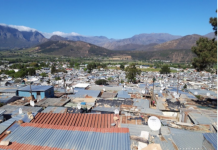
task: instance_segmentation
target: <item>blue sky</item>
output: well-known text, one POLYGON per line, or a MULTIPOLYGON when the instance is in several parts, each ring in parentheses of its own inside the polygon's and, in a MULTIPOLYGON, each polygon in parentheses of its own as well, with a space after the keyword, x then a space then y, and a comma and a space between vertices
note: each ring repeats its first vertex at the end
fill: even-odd
POLYGON ((67 33, 74 32, 88 36, 106 36, 109 38, 127 38, 140 33, 169 33, 175 35, 183 35, 194 34, 194 33, 202 35, 213 32, 212 27, 209 23, 209 17, 216 17, 217 1, 215 0, 0 0, 1 5, 0 14, 0 23, 12 25, 21 25, 33 28, 42 32, 51 33, 55 31, 59 31, 67 33))

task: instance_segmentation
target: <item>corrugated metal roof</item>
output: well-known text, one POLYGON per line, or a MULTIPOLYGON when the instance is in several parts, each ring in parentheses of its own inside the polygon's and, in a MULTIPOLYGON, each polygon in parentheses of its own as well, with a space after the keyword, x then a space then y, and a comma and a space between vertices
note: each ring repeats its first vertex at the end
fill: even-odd
POLYGON ((12 118, 0 124, 0 134, 1 134, 10 126, 16 121, 16 120, 12 118))
POLYGON ((186 132, 187 133, 177 134, 171 134, 173 140, 179 149, 197 149, 201 150, 202 148, 203 141, 203 137, 202 133, 197 133, 191 132, 193 133, 189 134, 186 132))
POLYGON ((59 113, 60 114, 52 113, 38 113, 35 117, 31 122, 34 123, 46 124, 55 125, 67 125, 83 127, 103 128, 117 128, 119 123, 119 121, 114 122, 117 124, 115 126, 111 126, 112 123, 114 123, 113 117, 116 116, 119 118, 119 116, 118 115, 110 114, 77 114, 63 113, 65 114, 59 113))
POLYGON ((51 126, 47 126, 47 128, 41 128, 29 126, 23 126, 25 127, 20 127, 16 129, 13 133, 8 135, 3 141, 9 140, 12 144, 8 146, 0 146, 1 149, 39 149, 50 148, 69 149, 73 149, 80 150, 89 149, 102 150, 100 149, 109 150, 111 149, 116 150, 130 150, 130 137, 128 132, 122 132, 124 129, 118 129, 114 132, 111 132, 111 130, 106 130, 99 132, 93 129, 89 128, 80 128, 83 130, 79 130, 76 128, 61 126, 63 128, 56 129, 51 126), (121 132, 115 132, 120 130, 121 132))
POLYGON ((15 116, 19 114, 19 108, 21 108, 23 112, 24 113, 26 114, 28 112, 37 113, 35 112, 40 112, 42 109, 42 107, 38 107, 26 106, 19 106, 9 105, 5 105, 1 107, 0 110, 0 111, 2 110, 6 110, 4 113, 4 115, 11 115, 15 116))
POLYGON ((101 91, 95 90, 88 90, 80 89, 78 90, 74 90, 74 92, 77 92, 73 95, 68 95, 68 97, 79 98, 83 98, 87 96, 92 96, 90 97, 97 98, 98 97, 101 91))
POLYGON ((43 113, 66 113, 67 112, 67 108, 65 107, 48 107, 41 112, 43 113))
POLYGON ((194 123, 195 124, 210 124, 214 122, 214 121, 210 119, 210 118, 205 115, 201 113, 189 112, 188 114, 191 119, 194 123))
POLYGON ((211 143, 216 150, 217 150, 217 134, 215 133, 204 133, 203 135, 206 140, 211 143))
POLYGON ((195 92, 197 92, 197 95, 207 95, 207 93, 210 93, 211 96, 217 97, 217 94, 215 92, 207 90, 199 89, 188 89, 189 91, 195 95, 195 92))
POLYGON ((174 142, 173 141, 171 136, 169 135, 164 135, 160 137, 159 136, 155 136, 154 139, 154 143, 159 144, 160 144, 160 145, 162 149, 163 150, 177 150, 177 147, 176 147, 174 142))
MULTIPOLYGON (((31 87, 32 91, 45 91, 51 88, 53 88, 53 86, 38 86, 32 85, 31 87)), ((30 86, 29 85, 18 89, 18 91, 30 91, 30 86)))
POLYGON ((121 90, 123 91, 119 91, 117 97, 118 98, 131 98, 130 94, 129 96, 128 93, 128 92, 121 90))
POLYGON ((150 114, 163 116, 161 115, 163 115, 162 111, 158 110, 160 109, 155 109, 148 108, 144 109, 142 109, 141 108, 140 113, 150 114))
MULTIPOLYGON (((125 128, 129 128, 130 135, 140 136, 141 135, 141 131, 148 131, 150 135, 158 135, 159 133, 159 131, 153 131, 148 127, 150 126, 144 125, 139 125, 129 124, 125 124, 121 123, 121 127, 125 128)), ((163 127, 162 125, 161 130, 162 135, 169 135, 170 133, 170 131, 168 127, 164 126, 163 127)))
POLYGON ((149 108, 149 104, 150 106, 149 101, 150 100, 144 99, 133 99, 133 103, 134 101, 133 106, 137 106, 137 108, 144 109, 149 108))
POLYGON ((43 107, 54 106, 58 106, 56 107, 60 106, 64 106, 68 101, 69 103, 70 99, 64 98, 45 98, 47 99, 43 99, 36 103, 35 102, 35 106, 43 107))
POLYGON ((98 106, 94 108, 93 107, 92 111, 96 111, 109 112, 114 112, 115 108, 116 109, 120 111, 120 108, 118 107, 100 107, 98 106))
POLYGON ((16 93, 17 89, 6 89, 1 91, 0 92, 3 93, 16 93))
POLYGON ((115 93, 103 92, 101 96, 101 98, 113 98, 117 96, 117 93, 115 93))

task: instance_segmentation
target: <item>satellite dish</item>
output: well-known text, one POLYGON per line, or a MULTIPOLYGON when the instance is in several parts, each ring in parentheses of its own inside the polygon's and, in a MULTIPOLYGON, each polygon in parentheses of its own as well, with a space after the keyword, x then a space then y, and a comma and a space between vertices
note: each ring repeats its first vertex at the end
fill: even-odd
POLYGON ((19 114, 20 114, 24 113, 22 112, 22 108, 19 108, 19 114))
POLYGON ((142 90, 142 94, 145 94, 145 90, 142 90))
POLYGON ((115 109, 114 112, 115 114, 119 114, 119 110, 117 109, 115 109))
POLYGON ((35 104, 34 101, 30 100, 30 105, 34 107, 35 104))
POLYGON ((161 128, 161 124, 160 120, 156 117, 155 116, 151 116, 148 120, 148 126, 149 126, 151 130, 156 131, 157 131, 161 128))
POLYGON ((198 92, 194 92, 194 95, 198 95, 198 92))
POLYGON ((179 95, 177 94, 176 93, 175 98, 179 98, 179 95))
POLYGON ((160 90, 160 94, 161 93, 164 91, 160 90))
POLYGON ((210 93, 205 94, 208 96, 210 96, 210 93))
POLYGON ((79 102, 77 105, 78 110, 79 109, 81 109, 81 104, 79 102))
POLYGON ((103 89, 104 93, 106 91, 104 87, 103 89))

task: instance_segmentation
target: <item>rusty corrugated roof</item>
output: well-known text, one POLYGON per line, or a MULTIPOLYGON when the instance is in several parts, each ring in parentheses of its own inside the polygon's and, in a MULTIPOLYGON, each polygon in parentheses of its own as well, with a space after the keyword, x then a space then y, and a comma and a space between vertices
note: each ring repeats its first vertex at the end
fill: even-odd
POLYGON ((101 128, 117 128, 119 123, 119 120, 115 122, 113 118, 115 116, 119 118, 119 116, 118 115, 110 114, 79 114, 61 113, 55 113, 57 114, 51 113, 38 113, 35 117, 31 122, 31 123, 44 124, 55 125, 59 125, 81 127, 101 128), (116 123, 116 125, 115 126, 111 126, 112 123, 116 123))

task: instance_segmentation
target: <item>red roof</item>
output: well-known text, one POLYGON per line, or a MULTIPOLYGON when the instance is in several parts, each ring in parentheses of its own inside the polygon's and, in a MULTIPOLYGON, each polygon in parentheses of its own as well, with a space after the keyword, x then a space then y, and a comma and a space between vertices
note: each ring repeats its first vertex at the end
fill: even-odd
POLYGON ((61 113, 38 113, 35 117, 31 122, 32 123, 40 124, 57 125, 68 126, 81 127, 100 128, 118 128, 119 120, 115 122, 114 121, 113 117, 115 116, 119 118, 119 115, 109 114, 79 114, 61 113), (111 126, 112 123, 116 123, 116 125, 115 126, 111 126))
POLYGON ((25 123, 21 124, 22 127, 26 127, 29 126, 39 128, 46 128, 50 129, 63 130, 80 131, 89 132, 87 131, 91 132, 95 132, 108 133, 108 132, 111 133, 128 133, 129 131, 129 129, 127 128, 98 128, 82 127, 67 126, 61 125, 53 125, 45 124, 29 123, 25 123))

